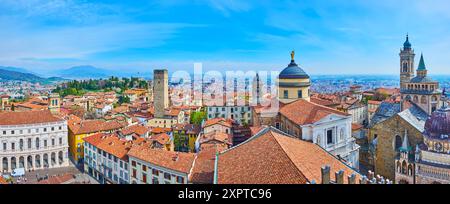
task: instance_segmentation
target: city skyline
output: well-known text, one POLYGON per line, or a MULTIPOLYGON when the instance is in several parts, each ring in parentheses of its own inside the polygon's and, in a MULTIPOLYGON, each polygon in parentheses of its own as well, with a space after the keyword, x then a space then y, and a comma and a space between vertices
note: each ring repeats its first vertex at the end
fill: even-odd
POLYGON ((172 71, 193 69, 193 62, 202 62, 205 70, 273 70, 280 71, 288 64, 290 50, 296 50, 296 62, 311 75, 334 74, 372 74, 395 75, 399 72, 398 54, 408 32, 415 54, 423 53, 428 68, 432 74, 450 74, 447 67, 450 63, 448 47, 450 28, 450 18, 446 10, 448 2, 440 0, 435 0, 433 4, 420 1, 325 1, 306 2, 302 1, 250 1, 242 2, 226 0, 216 1, 135 1, 126 3, 118 1, 80 1, 76 0, 58 1, 20 1, 0 0, 0 25, 4 28, 0 35, 0 66, 23 67, 36 72, 48 72, 80 65, 90 65, 111 70, 123 70, 141 72, 150 72, 154 69, 167 68, 172 71))

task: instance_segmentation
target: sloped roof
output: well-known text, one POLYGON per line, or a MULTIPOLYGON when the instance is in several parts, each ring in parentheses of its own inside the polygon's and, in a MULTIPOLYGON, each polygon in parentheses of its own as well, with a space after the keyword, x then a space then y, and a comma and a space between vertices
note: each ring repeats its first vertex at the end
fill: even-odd
POLYGON ((49 110, 44 110, 42 111, 36 111, 14 112, 6 112, 0 113, 0 125, 20 125, 35 124, 46 123, 63 121, 64 120, 53 115, 52 114, 49 110))
POLYGON ((318 145, 291 137, 272 127, 265 129, 245 142, 219 154, 216 169, 217 183, 222 184, 304 184, 312 182, 321 183, 321 168, 326 165, 330 166, 332 173, 344 169, 344 178, 354 173, 359 177, 360 175, 335 157, 327 152, 318 145))
POLYGON ((377 124, 382 122, 400 112, 401 110, 401 105, 398 103, 396 103, 382 102, 375 113, 371 121, 370 126, 371 127, 372 127, 377 124))
POLYGON ((419 107, 417 105, 413 104, 411 107, 399 113, 398 114, 398 115, 414 127, 419 131, 422 132, 424 131, 425 123, 428 117, 429 117, 428 114, 419 107))
POLYGON ((284 106, 280 110, 280 114, 281 114, 298 125, 311 124, 317 122, 327 116, 333 114, 344 116, 350 116, 350 114, 345 113, 328 107, 309 102, 303 99, 300 99, 284 106))

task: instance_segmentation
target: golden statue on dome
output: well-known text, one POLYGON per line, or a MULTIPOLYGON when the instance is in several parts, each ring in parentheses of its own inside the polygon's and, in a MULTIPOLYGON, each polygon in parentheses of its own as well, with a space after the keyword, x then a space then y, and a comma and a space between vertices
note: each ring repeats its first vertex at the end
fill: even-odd
POLYGON ((291 60, 294 61, 295 54, 295 50, 294 49, 291 53, 291 60))

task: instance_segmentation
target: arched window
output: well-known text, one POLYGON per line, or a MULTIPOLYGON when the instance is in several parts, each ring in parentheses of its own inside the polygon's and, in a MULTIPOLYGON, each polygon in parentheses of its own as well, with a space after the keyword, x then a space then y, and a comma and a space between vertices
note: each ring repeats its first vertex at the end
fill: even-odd
POLYGON ((344 133, 344 128, 341 128, 340 131, 340 141, 343 141, 344 139, 345 131, 344 133))
POLYGON ((397 135, 396 137, 395 135, 395 147, 394 145, 395 149, 396 150, 397 150, 401 147, 402 143, 402 139, 401 136, 397 135))
POLYGON ((435 102, 438 100, 436 96, 432 96, 432 101, 435 102))
POLYGON ((408 64, 409 63, 405 62, 403 64, 403 72, 408 72, 408 64))
POLYGON ((402 174, 407 174, 407 165, 406 161, 403 161, 402 164, 402 174))
POLYGON ((427 102, 426 96, 421 96, 421 102, 422 104, 426 104, 427 102))
POLYGON ((36 149, 39 149, 40 145, 39 142, 40 144, 39 138, 36 138, 36 149))
POLYGON ((411 164, 409 164, 408 167, 408 175, 411 176, 413 175, 413 169, 411 164))
POLYGON ((413 98, 413 102, 417 103, 419 100, 418 96, 414 96, 413 98))

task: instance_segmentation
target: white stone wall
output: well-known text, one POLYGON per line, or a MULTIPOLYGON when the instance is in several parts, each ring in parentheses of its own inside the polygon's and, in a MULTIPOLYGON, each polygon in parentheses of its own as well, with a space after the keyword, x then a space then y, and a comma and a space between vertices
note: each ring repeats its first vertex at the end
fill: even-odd
POLYGON ((133 157, 129 157, 130 175, 130 180, 132 184, 155 184, 152 181, 156 180, 158 184, 188 184, 188 174, 180 172, 165 168, 160 166, 154 165, 148 162, 133 157), (148 180, 144 183, 143 178, 143 174, 145 174, 148 180), (170 179, 165 179, 165 173, 170 175, 170 179), (153 170, 158 170, 158 175, 153 174, 153 170), (133 170, 137 171, 136 172, 136 177, 133 177, 133 170), (146 171, 143 171, 143 165, 147 166, 146 167, 146 171), (134 162, 136 162, 136 166, 131 165, 134 162), (180 182, 180 178, 182 178, 182 182, 180 182))
POLYGON ((128 163, 128 161, 122 160, 108 153, 103 151, 92 145, 86 142, 85 143, 84 147, 85 147, 84 159, 85 165, 84 164, 85 172, 96 179, 101 182, 105 182, 105 179, 112 183, 119 184, 117 183, 126 184, 130 183, 129 177, 129 173, 130 169, 128 163))
POLYGON ((0 126, 0 170, 4 172, 10 172, 16 168, 24 168, 27 170, 49 168, 65 167, 69 165, 68 150, 68 136, 67 121, 61 121, 57 122, 38 124, 33 124, 10 126, 0 126))
POLYGON ((356 144, 356 139, 352 137, 351 127, 352 119, 351 117, 344 117, 331 115, 314 124, 307 125, 302 127, 302 139, 307 140, 319 145, 327 151, 336 156, 340 155, 339 156, 345 160, 352 167, 358 169, 359 165, 359 145, 356 144), (327 131, 332 129, 332 143, 328 144, 327 141, 327 131))
POLYGON ((232 119, 241 124, 243 120, 247 125, 251 123, 252 116, 252 112, 250 107, 248 106, 212 106, 207 108, 207 115, 208 119, 218 118, 222 117, 228 119, 232 119))

